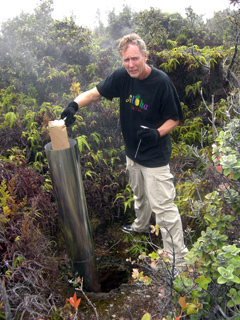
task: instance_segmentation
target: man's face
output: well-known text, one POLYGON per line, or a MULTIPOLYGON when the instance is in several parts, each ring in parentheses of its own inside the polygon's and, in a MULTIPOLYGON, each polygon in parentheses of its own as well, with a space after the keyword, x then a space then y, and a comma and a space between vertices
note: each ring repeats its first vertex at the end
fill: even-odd
POLYGON ((140 80, 145 78, 146 77, 147 67, 146 63, 147 59, 147 53, 143 56, 138 46, 134 44, 129 44, 126 50, 121 53, 124 65, 129 75, 134 78, 140 79, 140 80))

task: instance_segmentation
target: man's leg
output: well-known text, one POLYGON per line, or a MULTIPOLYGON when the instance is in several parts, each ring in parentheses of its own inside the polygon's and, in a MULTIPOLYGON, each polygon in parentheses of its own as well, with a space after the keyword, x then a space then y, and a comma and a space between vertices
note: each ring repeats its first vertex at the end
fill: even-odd
POLYGON ((149 232, 149 224, 151 216, 152 211, 146 194, 144 191, 145 187, 145 182, 141 170, 143 167, 131 160, 127 156, 127 169, 129 176, 129 180, 131 188, 134 194, 134 206, 135 210, 136 218, 132 224, 132 229, 137 232, 149 232))
POLYGON ((156 168, 145 168, 142 170, 144 177, 145 182, 147 186, 148 197, 152 211, 156 214, 156 224, 160 226, 161 234, 162 235, 164 251, 168 253, 170 259, 173 263, 173 259, 175 259, 175 264, 181 263, 183 259, 186 255, 188 251, 184 243, 183 233, 182 226, 181 218, 177 207, 174 203, 174 199, 176 194, 175 189, 173 182, 173 177, 170 171, 169 165, 165 166, 156 168))

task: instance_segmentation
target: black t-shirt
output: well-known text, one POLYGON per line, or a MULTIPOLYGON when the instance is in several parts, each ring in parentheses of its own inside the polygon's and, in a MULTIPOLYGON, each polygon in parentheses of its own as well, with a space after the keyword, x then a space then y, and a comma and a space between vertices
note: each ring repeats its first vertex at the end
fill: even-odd
POLYGON ((167 165, 169 163, 171 154, 171 143, 169 134, 162 137, 158 143, 147 143, 142 140, 136 158, 135 157, 139 142, 137 138, 137 131, 141 130, 140 125, 156 129, 162 125, 167 119, 178 120, 183 120, 183 114, 179 99, 175 88, 170 79, 164 72, 153 67, 148 77, 142 80, 131 77, 127 72, 124 66, 116 70, 105 79, 98 84, 97 88, 100 94, 104 97, 111 100, 116 97, 120 97, 120 116, 122 132, 124 137, 126 154, 129 158, 146 167, 155 167, 167 165))

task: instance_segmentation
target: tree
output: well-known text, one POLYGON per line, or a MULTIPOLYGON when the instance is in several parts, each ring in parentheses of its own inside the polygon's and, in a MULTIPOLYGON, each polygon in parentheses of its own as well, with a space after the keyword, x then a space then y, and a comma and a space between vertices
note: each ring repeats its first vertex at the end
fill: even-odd
POLYGON ((165 44, 167 39, 167 32, 164 26, 163 27, 164 15, 159 9, 155 9, 151 6, 150 10, 141 11, 135 18, 136 28, 137 33, 145 40, 146 44, 149 49, 154 48, 159 48, 160 46, 164 47, 165 44))
POLYGON ((190 28, 194 30, 195 29, 199 27, 203 24, 203 15, 199 15, 194 12, 191 6, 190 6, 185 9, 185 10, 187 18, 187 21, 190 28))
POLYGON ((134 31, 135 28, 134 19, 135 14, 133 13, 131 9, 128 5, 124 5, 123 7, 123 11, 118 14, 118 16, 115 12, 115 9, 114 9, 108 13, 108 22, 107 31, 110 37, 110 39, 117 40, 121 38, 125 35, 134 31))
POLYGON ((220 45, 229 46, 231 46, 234 38, 233 37, 231 21, 231 18, 230 18, 233 13, 233 11, 226 9, 222 11, 215 12, 213 17, 212 19, 208 19, 206 23, 206 26, 209 31, 210 32, 215 34, 218 41, 220 45))
POLYGON ((230 4, 237 5, 239 5, 240 3, 240 1, 238 0, 230 0, 230 4))
POLYGON ((2 44, 0 51, 2 59, 0 72, 3 84, 13 84, 18 91, 28 94, 29 88, 36 88, 38 98, 40 103, 51 93, 69 92, 73 77, 79 77, 78 81, 84 81, 84 69, 90 62, 92 58, 91 41, 92 33, 87 29, 77 26, 72 18, 61 21, 54 21, 51 15, 52 11, 52 0, 48 0, 40 4, 35 10, 35 14, 23 14, 19 17, 7 22, 2 25, 2 34, 0 40, 2 44))
POLYGON ((3 60, 4 68, 1 69, 1 77, 9 84, 14 83, 15 86, 19 88, 19 91, 27 92, 28 86, 36 81, 37 75, 36 65, 38 60, 39 53, 45 51, 48 35, 48 27, 52 20, 51 16, 52 8, 52 0, 49 0, 45 2, 41 2, 40 6, 35 10, 35 14, 22 14, 14 19, 3 24, 1 29, 2 33, 1 38, 2 45, 0 49, 1 51, 1 56, 3 60), (8 70, 12 70, 9 74, 8 70))

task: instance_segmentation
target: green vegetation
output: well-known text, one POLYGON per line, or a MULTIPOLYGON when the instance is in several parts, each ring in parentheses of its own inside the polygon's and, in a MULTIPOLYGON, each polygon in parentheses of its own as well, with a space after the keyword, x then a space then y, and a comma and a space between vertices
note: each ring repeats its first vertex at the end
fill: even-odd
MULTIPOLYGON (((240 26, 239 1, 230 1, 236 4, 236 10, 219 12, 206 22, 189 7, 186 11, 186 19, 177 13, 169 14, 153 8, 137 13, 125 6, 121 13, 109 12, 107 27, 101 23, 92 31, 76 25, 73 18, 57 21, 52 18, 52 0, 40 3, 33 14, 24 14, 2 24, 0 38, 0 226, 1 283, 0 319, 81 319, 81 301, 68 283, 71 273, 68 262, 44 150, 44 146, 49 142, 48 121, 58 119, 64 107, 81 92, 92 87, 121 64, 117 49, 118 40, 126 33, 138 32, 146 42, 149 50, 149 64, 166 71, 177 88, 186 119, 171 135, 173 148, 171 166, 175 178, 177 194, 176 201, 181 213, 188 247, 188 269, 170 283, 163 283, 162 269, 169 269, 168 258, 162 252, 158 239, 159 226, 152 227, 154 237, 150 240, 143 236, 138 243, 126 235, 124 245, 128 244, 128 253, 134 260, 133 281, 143 282, 157 292, 167 288, 167 293, 155 302, 158 307, 153 312, 159 319, 176 320, 182 319, 205 320, 240 319, 239 195, 240 183, 240 110, 239 88, 240 71, 238 45, 240 26)), ((84 186, 94 240, 102 236, 112 246, 124 237, 116 231, 121 223, 131 221, 134 215, 133 196, 126 177, 124 148, 119 121, 119 104, 117 99, 110 101, 104 99, 81 109, 73 126, 68 129, 68 136, 78 141, 84 186), (107 239, 106 230, 111 230, 115 237, 107 239)), ((150 319, 150 310, 141 318, 150 319)), ((94 315, 96 319, 98 310, 94 309, 94 315)))

